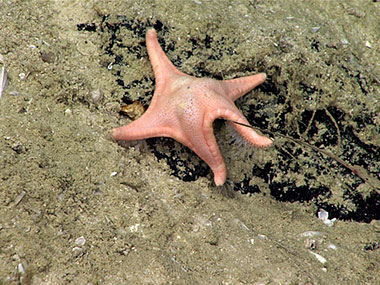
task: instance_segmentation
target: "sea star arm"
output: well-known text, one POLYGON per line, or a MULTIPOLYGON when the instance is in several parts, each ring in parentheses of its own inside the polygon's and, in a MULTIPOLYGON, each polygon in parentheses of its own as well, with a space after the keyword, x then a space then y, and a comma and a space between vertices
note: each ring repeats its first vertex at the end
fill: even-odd
POLYGON ((161 94, 169 78, 174 79, 175 75, 188 76, 177 69, 169 59, 164 52, 161 47, 157 39, 157 35, 156 30, 152 29, 147 31, 146 37, 146 41, 147 49, 151 64, 153 69, 156 82, 156 88, 155 92, 158 94, 161 94))
POLYGON ((111 132, 112 137, 116 140, 126 140, 126 141, 143 139, 162 136, 165 137, 171 137, 177 139, 181 136, 180 132, 180 128, 175 126, 176 122, 174 121, 168 123, 164 113, 155 113, 152 109, 148 109, 140 118, 127 125, 113 129, 111 132))
MULTIPOLYGON (((218 118, 222 118, 229 121, 236 131, 248 142, 255 147, 267 147, 271 145, 272 141, 271 139, 261 135, 251 128, 241 125, 232 122, 235 122, 250 126, 249 122, 246 119, 236 107, 236 110, 224 108, 219 108, 215 110, 206 114, 205 121, 204 129, 206 134, 212 133, 212 126, 213 121, 218 118)), ((215 137, 212 135, 210 138, 209 134, 206 138, 206 142, 210 142, 212 145, 212 138, 215 142, 215 137)))
POLYGON ((234 101, 265 81, 266 77, 266 73, 260 73, 250 76, 242 77, 230 80, 225 80, 221 81, 221 83, 223 87, 226 91, 227 96, 234 101))
POLYGON ((250 144, 255 147, 262 148, 268 147, 272 144, 273 140, 267 137, 263 136, 259 134, 251 128, 249 126, 250 126, 249 122, 245 120, 237 121, 247 126, 245 126, 233 123, 234 122, 229 122, 236 131, 250 144))
MULTIPOLYGON (((241 113, 237 109, 233 110, 225 108, 219 108, 210 112, 206 112, 204 120, 203 129, 202 129, 209 153, 209 157, 205 157, 199 154, 197 154, 203 158, 213 171, 215 184, 218 186, 224 184, 226 177, 226 167, 222 156, 214 135, 212 126, 214 119, 221 118, 231 121, 249 125, 249 123, 241 113)), ((252 129, 248 127, 232 123, 232 126, 252 145, 256 147, 267 147, 271 145, 272 141, 271 139, 261 135, 252 129)))

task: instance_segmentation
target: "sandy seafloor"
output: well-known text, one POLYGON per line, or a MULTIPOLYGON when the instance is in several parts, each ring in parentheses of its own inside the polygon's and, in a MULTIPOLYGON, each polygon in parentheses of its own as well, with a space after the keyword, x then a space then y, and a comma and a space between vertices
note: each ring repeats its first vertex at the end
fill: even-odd
POLYGON ((380 284, 379 174, 380 170, 380 82, 380 2, 367 0, 339 1, 205 1, 0 1, 0 50, 8 75, 8 86, 0 101, 0 284, 380 284), (108 130, 132 121, 119 113, 124 101, 135 100, 148 105, 154 88, 154 78, 144 45, 145 29, 151 26, 157 27, 160 41, 169 57, 182 71, 192 75, 231 78, 262 72, 268 73, 267 83, 239 99, 237 103, 252 124, 263 129, 300 139, 336 155, 332 158, 274 133, 275 146, 267 150, 248 151, 235 145, 222 123, 216 123, 216 135, 227 164, 229 181, 222 187, 214 187, 212 173, 191 151, 169 139, 158 139, 123 147, 110 139, 108 130), (330 228, 315 215, 322 205, 334 210, 338 219, 330 228))

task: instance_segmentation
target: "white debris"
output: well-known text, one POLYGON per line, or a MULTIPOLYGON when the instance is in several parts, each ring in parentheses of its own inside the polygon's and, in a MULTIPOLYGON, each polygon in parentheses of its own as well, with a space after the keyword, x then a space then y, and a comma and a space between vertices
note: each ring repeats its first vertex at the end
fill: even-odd
POLYGON ((137 223, 137 224, 130 226, 130 231, 133 232, 137 232, 140 225, 140 224, 137 223))
POLYGON ((26 78, 26 74, 24 72, 20 72, 22 73, 19 73, 19 76, 20 80, 24 80, 26 78))
POLYGON ((3 66, 0 73, 0 98, 2 97, 2 93, 4 92, 7 87, 7 73, 5 67, 6 66, 3 66))
POLYGON ((91 96, 93 103, 95 103, 100 102, 98 101, 102 98, 102 94, 100 90, 101 89, 96 89, 96 90, 91 91, 91 96))
POLYGON ((327 248, 335 250, 337 250, 337 246, 333 244, 329 244, 327 248))
POLYGON ((326 258, 325 258, 322 256, 314 252, 309 250, 310 253, 315 256, 318 260, 319 261, 323 264, 327 262, 326 258))
POLYGON ((79 246, 83 246, 85 244, 86 240, 82 235, 81 237, 80 237, 75 240, 75 244, 79 246))
POLYGON ((72 248, 72 251, 76 257, 78 257, 82 255, 83 249, 79 247, 76 247, 72 248))
POLYGON ((328 212, 322 209, 318 212, 318 218, 323 220, 327 220, 328 218, 328 212))
POLYGON ((321 209, 318 213, 318 218, 322 220, 326 225, 331 227, 332 226, 333 226, 336 220, 336 218, 330 219, 332 220, 328 219, 329 213, 323 209, 321 209))
POLYGON ((372 44, 368 41, 366 41, 365 46, 368 48, 372 48, 372 44))
POLYGON ((26 194, 26 193, 25 191, 21 191, 21 193, 16 197, 15 202, 16 207, 21 201, 26 194))
POLYGON ((65 110, 65 115, 69 116, 73 115, 72 114, 71 108, 70 110, 69 108, 65 110))
POLYGON ((300 234, 298 234, 302 237, 307 237, 318 236, 322 235, 322 233, 317 231, 306 231, 304 232, 300 234))
POLYGON ((22 263, 19 263, 17 267, 17 269, 18 273, 22 275, 23 274, 25 273, 24 267, 22 263))
POLYGON ((237 218, 235 218, 234 221, 236 224, 240 224, 243 229, 249 231, 249 228, 241 221, 237 218))

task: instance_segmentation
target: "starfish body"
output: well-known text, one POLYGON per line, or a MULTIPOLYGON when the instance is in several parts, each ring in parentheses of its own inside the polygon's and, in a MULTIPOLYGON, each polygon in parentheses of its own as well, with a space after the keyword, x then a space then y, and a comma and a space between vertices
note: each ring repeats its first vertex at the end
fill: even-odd
MULTIPOLYGON (((154 137, 170 137, 189 147, 209 165, 214 174, 214 181, 217 186, 224 184, 226 177, 226 166, 214 136, 212 124, 215 119, 220 118, 248 125, 249 123, 241 112, 235 107, 234 101, 264 81, 267 76, 263 73, 231 80, 220 81, 209 78, 197 78, 184 74, 175 67, 168 58, 158 43, 156 31, 152 29, 146 33, 146 45, 156 80, 156 87, 152 101, 147 111, 138 119, 127 125, 112 130, 111 134, 115 140, 136 140, 154 137)), ((255 147, 266 147, 272 144, 272 140, 259 134, 252 129, 241 125, 231 123, 234 129, 248 142, 255 147)))

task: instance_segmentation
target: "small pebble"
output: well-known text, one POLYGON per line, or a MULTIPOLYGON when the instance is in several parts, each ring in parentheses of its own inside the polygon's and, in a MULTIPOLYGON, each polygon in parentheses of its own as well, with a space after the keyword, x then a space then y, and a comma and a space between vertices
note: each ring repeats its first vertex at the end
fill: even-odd
POLYGON ((50 63, 54 63, 55 59, 56 59, 56 55, 52 52, 48 51, 49 52, 44 52, 44 51, 40 53, 40 57, 43 62, 50 63))

